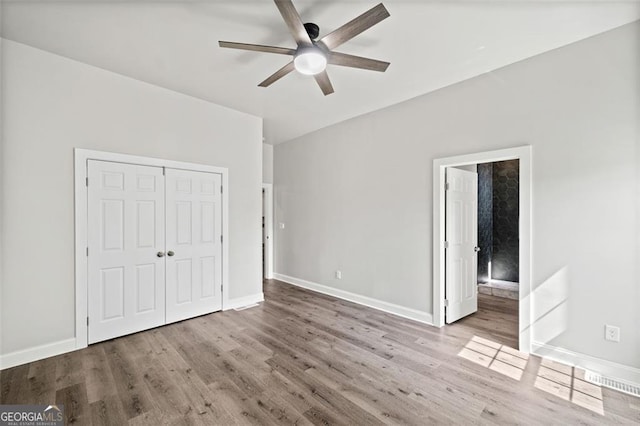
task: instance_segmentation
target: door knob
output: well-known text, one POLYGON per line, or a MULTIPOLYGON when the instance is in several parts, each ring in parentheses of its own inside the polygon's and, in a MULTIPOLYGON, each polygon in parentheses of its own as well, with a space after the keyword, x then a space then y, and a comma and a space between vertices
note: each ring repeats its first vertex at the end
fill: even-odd
POLYGON ((161 251, 157 252, 157 257, 164 257, 165 253, 161 251))
POLYGON ((170 250, 170 251, 167 252, 167 255, 170 257, 174 256, 175 253, 174 252, 170 250))
POLYGON ((476 252, 480 252, 481 250, 481 248, 476 246, 475 248, 474 246, 474 251, 476 252))

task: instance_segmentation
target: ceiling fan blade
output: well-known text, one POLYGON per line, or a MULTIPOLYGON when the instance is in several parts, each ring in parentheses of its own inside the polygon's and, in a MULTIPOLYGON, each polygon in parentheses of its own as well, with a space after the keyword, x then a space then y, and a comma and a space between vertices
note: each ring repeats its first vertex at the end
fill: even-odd
POLYGON ((334 90, 327 73, 326 70, 314 75, 315 79, 322 91, 325 96, 334 93, 334 90))
POLYGON ((361 57, 337 52, 330 52, 328 59, 328 64, 350 67, 381 72, 385 72, 390 64, 391 63, 378 60, 361 57))
POLYGON ((258 86, 263 87, 267 87, 283 77, 290 73, 295 69, 293 61, 292 61, 287 64, 258 85, 258 86))
POLYGON ((349 22, 325 36, 319 41, 322 43, 330 50, 332 50, 385 19, 391 15, 389 13, 382 3, 381 3, 349 22))
POLYGON ((229 48, 245 50, 261 52, 281 54, 288 55, 294 55, 296 51, 295 49, 286 48, 253 44, 240 43, 223 41, 219 41, 219 46, 225 48, 229 48))
POLYGON ((311 46, 312 42, 306 30, 300 17, 291 0, 274 0, 277 6, 294 39, 299 46, 311 46))

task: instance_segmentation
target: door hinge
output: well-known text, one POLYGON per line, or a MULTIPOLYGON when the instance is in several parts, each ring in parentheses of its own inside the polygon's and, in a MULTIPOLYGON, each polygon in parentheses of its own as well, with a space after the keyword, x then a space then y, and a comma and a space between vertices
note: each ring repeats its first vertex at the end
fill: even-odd
POLYGON ((444 301, 444 305, 445 307, 449 307, 449 300, 445 299, 444 301))
POLYGON ((448 241, 444 241, 444 246, 445 250, 447 248, 449 248, 449 243, 448 241))
POLYGON ((89 325, 89 317, 87 315, 86 321, 88 327, 89 325))
POLYGON ((166 168, 164 167, 162 167, 162 173, 164 177, 166 175, 165 171, 166 173, 166 168))
POLYGON ((223 235, 221 235, 220 238, 220 242, 223 243, 223 235))
POLYGON ((223 292, 223 285, 221 285, 221 292, 223 292))
POLYGON ((449 190, 450 189, 450 185, 447 181, 447 183, 445 183, 444 187, 445 191, 449 190))
POLYGON ((89 254, 89 247, 86 247, 86 256, 90 255, 89 254))
POLYGON ((220 191, 221 195, 223 192, 223 187, 221 184, 220 191))
POLYGON ((89 179, 87 176, 85 179, 85 183, 88 188, 89 181, 89 179))

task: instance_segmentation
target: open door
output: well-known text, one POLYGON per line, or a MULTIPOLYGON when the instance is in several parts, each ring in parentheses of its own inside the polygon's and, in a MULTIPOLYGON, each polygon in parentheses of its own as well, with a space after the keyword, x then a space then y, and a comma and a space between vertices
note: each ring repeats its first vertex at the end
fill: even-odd
POLYGON ((445 266, 445 271, 446 323, 449 324, 477 311, 477 253, 478 249, 477 244, 477 173, 454 168, 446 168, 446 187, 445 266))

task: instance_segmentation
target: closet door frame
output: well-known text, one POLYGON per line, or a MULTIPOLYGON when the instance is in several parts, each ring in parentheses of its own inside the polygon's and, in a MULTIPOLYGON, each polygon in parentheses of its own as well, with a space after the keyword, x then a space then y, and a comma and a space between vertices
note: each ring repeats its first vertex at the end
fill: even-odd
POLYGON ((75 333, 76 349, 88 347, 88 184, 88 160, 95 160, 146 166, 151 166, 220 174, 222 178, 222 235, 224 236, 222 244, 222 284, 223 288, 222 303, 222 311, 228 304, 229 297, 228 276, 229 243, 228 233, 229 177, 227 168, 147 157, 75 148, 74 157, 75 247, 75 333))

